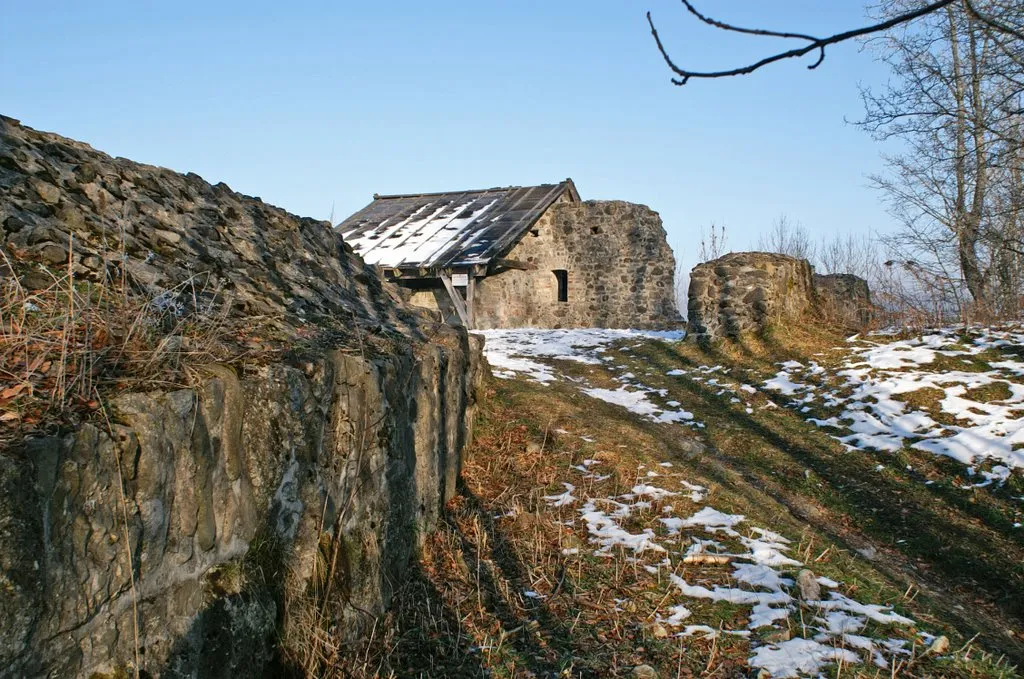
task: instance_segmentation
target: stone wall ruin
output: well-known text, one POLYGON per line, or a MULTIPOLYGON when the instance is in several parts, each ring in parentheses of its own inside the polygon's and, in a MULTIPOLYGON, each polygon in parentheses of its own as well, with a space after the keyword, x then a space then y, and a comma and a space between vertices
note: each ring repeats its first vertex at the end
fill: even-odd
POLYGON ((819 299, 819 305, 824 315, 853 328, 869 324, 875 316, 875 307, 872 301, 869 285, 866 280, 852 274, 815 274, 813 280, 819 299))
POLYGON ((779 254, 752 252, 728 254, 715 260, 697 265, 691 273, 688 297, 688 326, 690 334, 700 339, 735 338, 745 333, 759 331, 772 321, 800 318, 811 305, 814 292, 811 267, 807 261, 779 254))
POLYGON ((238 677, 280 673, 283 607, 291 593, 308 591, 324 548, 337 546, 345 567, 334 574, 337 593, 327 608, 341 638, 359 634, 388 606, 394 586, 405 578, 416 550, 453 491, 468 440, 482 363, 480 341, 402 304, 397 289, 366 268, 325 222, 301 218, 200 178, 104 155, 81 143, 0 119, 0 283, 42 293, 68 271, 86 292, 114 283, 186 320, 210 312, 232 329, 260 328, 260 344, 272 346, 255 358, 194 366, 190 383, 141 385, 104 394, 105 412, 68 430, 0 437, 0 676, 130 676, 136 668, 151 677, 238 677))
POLYGON ((776 253, 743 252, 730 254, 698 265, 692 270, 688 295, 688 333, 699 340, 736 339, 744 334, 761 332, 771 324, 801 320, 812 310, 833 320, 856 328, 871 321, 872 309, 867 281, 848 274, 816 275, 808 261, 776 253))

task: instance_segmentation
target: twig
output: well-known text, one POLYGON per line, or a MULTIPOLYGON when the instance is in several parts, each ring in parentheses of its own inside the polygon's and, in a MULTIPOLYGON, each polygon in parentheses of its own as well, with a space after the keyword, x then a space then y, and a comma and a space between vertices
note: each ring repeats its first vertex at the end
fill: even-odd
POLYGON ((124 483, 121 465, 120 449, 111 425, 105 405, 102 400, 98 391, 94 389, 94 394, 104 418, 114 451, 118 477, 118 486, 122 516, 125 547, 129 568, 130 588, 132 596, 134 655, 135 662, 134 671, 135 679, 140 679, 140 661, 138 615, 138 600, 135 582, 135 576, 128 524, 127 504, 124 489, 124 483))

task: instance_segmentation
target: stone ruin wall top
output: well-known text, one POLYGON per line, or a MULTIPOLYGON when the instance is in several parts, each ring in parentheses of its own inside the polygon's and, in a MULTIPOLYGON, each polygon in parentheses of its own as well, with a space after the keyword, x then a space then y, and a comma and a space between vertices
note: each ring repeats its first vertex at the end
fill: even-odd
POLYGON ((851 327, 859 327, 871 321, 874 312, 867 281, 849 274, 816 275, 807 260, 775 253, 744 252, 731 253, 717 259, 697 265, 692 271, 688 295, 688 329, 691 335, 699 339, 737 338, 746 333, 763 331, 769 324, 801 319, 812 309, 838 323, 851 327))

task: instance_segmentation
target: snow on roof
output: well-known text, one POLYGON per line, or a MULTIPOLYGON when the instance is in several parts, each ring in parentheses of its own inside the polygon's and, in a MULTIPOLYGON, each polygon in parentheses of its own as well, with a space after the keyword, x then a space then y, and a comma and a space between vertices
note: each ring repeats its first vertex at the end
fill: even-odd
POLYGON ((485 264, 500 256, 526 232, 549 206, 568 191, 571 201, 579 202, 579 195, 570 179, 557 184, 442 193, 376 196, 373 202, 338 225, 337 229, 345 241, 368 263, 387 268, 418 269, 437 269, 485 264))

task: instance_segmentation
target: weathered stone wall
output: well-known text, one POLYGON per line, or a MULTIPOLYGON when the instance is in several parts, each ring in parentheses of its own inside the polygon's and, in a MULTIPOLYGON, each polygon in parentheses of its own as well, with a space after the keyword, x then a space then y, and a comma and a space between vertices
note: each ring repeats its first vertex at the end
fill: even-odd
POLYGON ((734 338, 748 332, 758 332, 770 323, 799 318, 813 305, 814 293, 811 268, 808 261, 778 254, 755 252, 729 253, 715 260, 697 265, 691 274, 688 298, 688 326, 690 334, 700 339, 734 338))
POLYGON ((1 271, 31 289, 46 287, 66 266, 97 285, 126 276, 134 290, 187 316, 209 308, 244 323, 258 313, 292 349, 249 363, 197 365, 192 387, 106 394, 107 412, 67 433, 18 441, 0 450, 0 676, 120 676, 138 660, 148 676, 234 677, 281 671, 275 645, 301 601, 338 549, 328 614, 340 636, 359 634, 385 608, 416 548, 453 492, 469 433, 482 361, 479 342, 459 329, 437 324, 398 303, 398 291, 365 268, 325 223, 302 219, 198 178, 106 156, 85 145, 0 119, 0 245, 13 268, 1 271), (203 285, 184 285, 202 275, 203 285))
POLYGON ((356 323, 382 325, 415 334, 416 316, 399 303, 397 289, 382 282, 324 221, 302 218, 234 191, 224 184, 211 185, 198 176, 110 157, 82 143, 28 128, 0 115, 0 244, 20 267, 22 282, 28 289, 45 288, 54 282, 41 267, 50 267, 61 275, 70 267, 78 281, 120 281, 123 273, 131 285, 168 304, 209 307, 236 317, 257 317, 285 333, 338 319, 340 328, 356 323))
POLYGON ((814 274, 813 281, 822 313, 832 319, 851 327, 864 326, 871 322, 875 312, 868 282, 864 279, 851 274, 814 274))
POLYGON ((206 379, 197 389, 129 394, 112 399, 113 428, 90 424, 64 437, 32 440, 22 451, 0 454, 0 522, 5 527, 0 544, 7 589, 0 610, 0 676, 113 674, 135 662, 131 569, 137 574, 139 641, 143 668, 153 676, 253 676, 273 664, 283 600, 308 588, 324 540, 341 537, 344 563, 335 581, 345 600, 330 609, 341 632, 359 635, 388 606, 393 588, 401 582, 419 541, 434 527, 441 507, 454 491, 473 406, 478 346, 426 345, 399 355, 370 358, 338 352, 296 363, 264 366, 240 377, 225 366, 209 366, 206 379), (120 504, 118 459, 124 480, 125 505, 120 504))
POLYGON ((535 270, 510 270, 482 279, 476 288, 476 327, 484 329, 506 327, 664 327, 680 321, 673 294, 675 261, 658 214, 645 206, 619 201, 587 201, 580 204, 564 202, 553 205, 510 252, 507 258, 535 266, 535 270), (568 301, 559 303, 555 270, 566 270, 568 278, 568 301))

